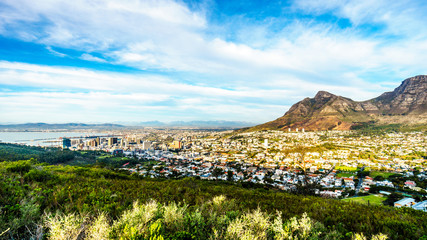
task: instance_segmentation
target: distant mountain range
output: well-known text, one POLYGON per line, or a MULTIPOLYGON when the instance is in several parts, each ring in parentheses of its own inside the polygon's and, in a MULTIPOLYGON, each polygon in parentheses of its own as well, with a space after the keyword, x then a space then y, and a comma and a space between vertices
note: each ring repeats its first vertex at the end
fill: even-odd
POLYGON ((99 130, 122 129, 132 129, 140 127, 167 127, 174 128, 172 127, 187 128, 208 128, 231 129, 246 127, 255 125, 253 123, 234 121, 176 121, 167 123, 158 121, 147 121, 149 122, 144 122, 128 124, 127 125, 121 124, 114 124, 110 123, 96 124, 72 123, 55 124, 41 123, 10 124, 0 125, 0 131, 28 131, 51 130, 79 130, 92 129, 99 130))
POLYGON ((0 130, 15 131, 20 131, 25 130, 29 131, 48 130, 70 130, 91 129, 95 129, 99 130, 108 129, 115 129, 124 128, 125 126, 117 124, 103 123, 105 124, 95 124, 73 123, 53 124, 43 123, 27 123, 23 124, 14 124, 0 125, 0 130))
POLYGON ((135 125, 149 127, 196 127, 201 128, 205 127, 210 128, 240 128, 245 127, 252 126, 255 124, 253 123, 241 121, 231 121, 217 120, 213 120, 211 121, 176 121, 165 123, 166 122, 154 121, 142 122, 135 125))
POLYGON ((314 98, 306 98, 295 104, 281 117, 272 121, 246 129, 249 131, 274 129, 279 130, 297 129, 296 128, 311 130, 348 130, 362 124, 384 125, 391 124, 403 124, 408 125, 427 124, 427 75, 419 75, 405 80, 393 92, 387 92, 373 99, 359 102, 345 97, 335 95, 325 91, 319 91, 314 98))

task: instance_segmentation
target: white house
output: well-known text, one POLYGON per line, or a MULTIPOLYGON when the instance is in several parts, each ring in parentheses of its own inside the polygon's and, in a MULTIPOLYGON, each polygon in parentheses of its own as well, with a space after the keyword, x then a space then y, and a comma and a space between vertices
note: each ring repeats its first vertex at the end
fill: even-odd
POLYGON ((414 209, 419 210, 427 212, 427 200, 425 200, 425 201, 417 203, 411 207, 414 209))
POLYGON ((415 203, 415 199, 411 198, 404 198, 394 203, 394 207, 399 207, 397 208, 404 207, 409 207, 413 206, 416 202, 415 203))

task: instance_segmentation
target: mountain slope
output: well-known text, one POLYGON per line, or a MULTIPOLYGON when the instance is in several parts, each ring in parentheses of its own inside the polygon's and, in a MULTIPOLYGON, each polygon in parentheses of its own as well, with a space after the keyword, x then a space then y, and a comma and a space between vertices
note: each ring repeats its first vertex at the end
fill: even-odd
POLYGON ((349 130, 351 127, 361 123, 391 124, 395 123, 404 124, 427 124, 427 75, 421 75, 404 80, 401 85, 391 92, 387 92, 376 98, 370 100, 359 102, 323 91, 319 91, 314 98, 306 98, 292 106, 285 115, 277 119, 248 129, 249 131, 273 129, 282 130, 301 128, 308 130, 349 130))

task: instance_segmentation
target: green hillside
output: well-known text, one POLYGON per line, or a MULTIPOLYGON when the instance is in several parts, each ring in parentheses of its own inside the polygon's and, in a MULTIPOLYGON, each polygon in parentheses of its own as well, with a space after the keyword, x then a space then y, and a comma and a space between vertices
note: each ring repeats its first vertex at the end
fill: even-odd
MULTIPOLYGON (((0 233, 7 231, 1 237, 5 239, 13 238, 18 239, 27 238, 36 232, 39 225, 45 234, 52 230, 46 219, 49 214, 57 214, 59 219, 65 220, 59 216, 84 216, 91 220, 103 213, 110 219, 107 225, 111 225, 113 221, 120 219, 132 206, 137 201, 144 204, 153 200, 160 204, 177 204, 185 207, 190 215, 203 210, 214 197, 222 195, 226 197, 228 206, 221 216, 227 219, 222 227, 208 220, 209 214, 204 215, 200 229, 187 225, 184 229, 189 235, 184 238, 173 238, 178 230, 169 230, 161 236, 171 239, 206 239, 205 236, 214 236, 219 227, 224 230, 220 234, 226 234, 225 228, 238 218, 243 218, 249 212, 259 209, 271 221, 280 216, 285 222, 294 217, 301 218, 305 212, 308 218, 324 226, 323 237, 332 232, 348 240, 356 233, 369 235, 382 233, 388 235, 390 239, 418 239, 427 234, 427 217, 426 213, 409 209, 396 209, 380 206, 367 206, 355 203, 309 196, 296 195, 255 186, 245 183, 236 184, 225 182, 214 182, 191 179, 174 180, 142 179, 137 176, 110 170, 100 167, 83 167, 41 164, 35 161, 0 162, 0 204, 1 208, 0 233)), ((161 214, 144 227, 144 234, 155 221, 164 217, 161 214)), ((167 231, 163 222, 162 231, 167 231)), ((134 227, 130 225, 126 231, 134 227)), ((142 234, 140 239, 144 239, 142 234)))

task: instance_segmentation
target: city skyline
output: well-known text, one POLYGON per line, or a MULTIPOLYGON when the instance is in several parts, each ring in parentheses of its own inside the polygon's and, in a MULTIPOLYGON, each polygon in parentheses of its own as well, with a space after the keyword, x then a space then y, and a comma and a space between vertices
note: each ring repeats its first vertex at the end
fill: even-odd
POLYGON ((272 1, 267 4, 262 1, 106 1, 43 1, 5 0, 0 6, 0 123, 46 122, 51 123, 78 122, 118 122, 223 120, 232 121, 265 122, 283 115, 291 105, 306 97, 312 97, 318 90, 324 90, 359 101, 373 98, 386 91, 392 91, 406 78, 426 73, 427 57, 427 30, 425 13, 427 5, 424 1, 317 1, 272 1))

